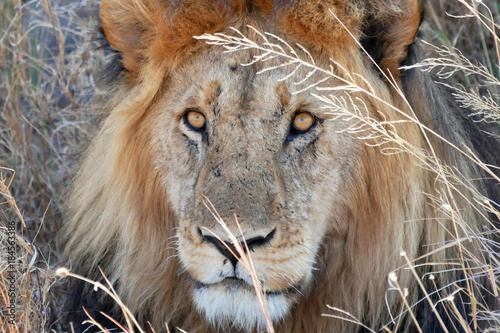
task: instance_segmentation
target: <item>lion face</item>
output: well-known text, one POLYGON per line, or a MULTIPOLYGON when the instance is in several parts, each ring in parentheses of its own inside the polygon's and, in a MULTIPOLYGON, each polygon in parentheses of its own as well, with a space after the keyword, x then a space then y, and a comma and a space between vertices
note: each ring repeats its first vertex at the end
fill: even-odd
MULTIPOLYGON (((420 6, 418 0, 382 1, 173 1, 105 0, 101 7, 102 28, 111 46, 119 52, 123 68, 108 107, 110 112, 81 169, 70 201, 71 219, 66 231, 71 237, 67 252, 80 264, 80 270, 100 279, 101 263, 129 308, 143 323, 152 322, 155 328, 178 327, 195 332, 264 329, 265 323, 251 275, 240 261, 221 220, 251 256, 255 273, 265 295, 267 309, 279 332, 325 331, 354 332, 356 324, 321 316, 330 304, 375 329, 385 326, 404 305, 397 293, 388 291, 387 276, 396 269, 399 286, 409 289, 413 304, 420 298, 411 271, 397 269, 405 264, 400 252, 411 258, 423 258, 423 249, 446 243, 452 219, 440 214, 427 194, 438 198, 436 175, 426 167, 426 149, 432 144, 437 157, 452 165, 467 165, 460 154, 424 133, 419 121, 431 129, 438 113, 433 107, 439 91, 428 84, 431 79, 408 71, 400 73, 400 64, 416 61, 419 49, 411 47, 420 23, 420 6), (284 58, 270 56, 266 61, 253 61, 265 51, 243 49, 227 54, 220 47, 192 38, 207 33, 237 34, 229 27, 235 27, 252 41, 263 41, 261 31, 270 33, 294 49, 323 69, 311 75, 307 66, 290 66, 284 58), (361 44, 373 58, 373 63, 360 48, 361 44)), ((430 262, 441 262, 457 254, 451 250, 424 257, 430 262)), ((466 136, 455 132, 455 117, 437 129, 448 129, 458 143, 466 136)), ((477 179, 471 168, 468 179, 477 179)))
POLYGON ((234 325, 247 328, 264 323, 250 274, 223 243, 233 248, 227 234, 217 221, 209 207, 214 208, 240 242, 246 242, 258 277, 261 281, 271 319, 279 321, 305 291, 313 276, 317 254, 326 233, 334 233, 335 245, 341 247, 349 224, 342 216, 340 193, 345 193, 354 172, 360 142, 339 131, 346 125, 334 120, 308 92, 295 94, 296 84, 308 73, 298 71, 286 81, 278 81, 290 74, 286 67, 256 75, 259 65, 240 66, 251 59, 251 54, 239 53, 236 57, 228 57, 216 49, 205 51, 174 71, 170 77, 176 88, 168 90, 154 108, 155 118, 154 137, 161 149, 155 167, 165 171, 163 181, 169 193, 171 206, 179 220, 178 251, 182 266, 192 278, 192 297, 198 309, 213 323, 234 325))

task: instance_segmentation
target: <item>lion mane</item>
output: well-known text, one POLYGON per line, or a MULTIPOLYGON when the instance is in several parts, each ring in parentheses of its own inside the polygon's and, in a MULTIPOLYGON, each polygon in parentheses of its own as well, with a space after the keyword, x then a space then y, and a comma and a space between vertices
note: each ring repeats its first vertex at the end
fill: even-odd
MULTIPOLYGON (((422 4, 416 0, 239 0, 217 1, 185 0, 102 0, 100 12, 103 33, 112 48, 118 52, 121 68, 114 81, 102 127, 90 146, 73 185, 68 207, 66 259, 72 270, 94 280, 102 280, 101 270, 111 282, 122 300, 142 324, 151 323, 157 332, 178 327, 190 332, 264 330, 245 272, 223 246, 232 246, 205 205, 208 198, 234 233, 240 235, 233 218, 236 214, 243 232, 239 237, 249 243, 258 276, 262 276, 269 310, 276 332, 350 332, 387 327, 394 331, 413 331, 417 324, 426 332, 441 331, 443 325, 453 329, 459 321, 440 299, 455 294, 455 310, 471 322, 470 302, 481 303, 484 292, 460 293, 460 286, 481 283, 481 265, 468 261, 467 267, 452 266, 468 255, 489 260, 478 252, 481 246, 471 235, 489 225, 487 214, 481 206, 481 197, 500 198, 471 156, 498 164, 498 146, 491 140, 483 140, 482 131, 455 105, 446 87, 435 83, 430 73, 400 67, 418 63, 425 56, 421 40, 422 4), (320 82, 322 74, 303 67, 283 65, 289 60, 272 56, 266 63, 255 60, 263 52, 246 47, 223 54, 223 48, 192 37, 216 33, 258 41, 263 35, 257 31, 272 33, 276 45, 286 41, 303 60, 309 54, 319 67, 336 75, 323 83, 335 88, 322 95, 342 106, 329 113, 321 105, 317 85, 303 90, 298 82, 310 79, 320 82), (304 130, 295 128, 294 121, 315 121, 304 130), (206 121, 192 125, 187 115, 206 121), (343 320, 322 314, 347 317, 343 320), (341 113, 350 109, 351 117, 341 113)), ((112 302, 83 283, 71 279, 66 319, 84 331, 82 306, 97 319, 101 311, 120 316, 112 302)))

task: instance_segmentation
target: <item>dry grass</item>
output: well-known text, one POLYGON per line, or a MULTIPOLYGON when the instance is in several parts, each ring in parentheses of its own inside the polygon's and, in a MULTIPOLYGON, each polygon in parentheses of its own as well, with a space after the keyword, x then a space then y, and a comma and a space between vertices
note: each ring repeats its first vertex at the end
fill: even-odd
POLYGON ((1 251, 0 258, 0 304, 2 332, 48 332, 48 298, 51 284, 55 278, 50 268, 58 260, 60 253, 59 239, 55 236, 62 225, 63 198, 77 159, 96 130, 96 120, 100 117, 90 109, 91 101, 101 98, 103 92, 96 83, 105 61, 104 51, 98 49, 91 31, 96 24, 98 6, 97 1, 13 1, 8 0, 0 2, 0 171, 1 175, 0 200, 1 251), (6 229, 13 221, 16 233, 15 244, 15 294, 9 294, 8 270, 6 229), (15 325, 7 325, 7 312, 12 299, 15 306, 15 325))
MULTIPOLYGON (((60 245, 56 236, 63 219, 65 190, 68 186, 79 156, 95 133, 101 115, 93 107, 105 96, 99 75, 103 70, 107 54, 99 47, 94 31, 97 21, 98 0, 78 1, 33 0, 28 1, 3 0, 0 4, 0 201, 0 310, 0 329, 4 332, 48 332, 50 286, 56 278, 52 270, 58 261, 60 253, 60 245), (9 324, 9 311, 14 306, 15 312, 14 324, 9 324), (12 277, 8 271, 16 272, 12 277)), ((440 57, 450 62, 444 64, 426 63, 424 68, 429 69, 434 65, 446 69, 469 64, 475 69, 478 62, 485 66, 478 71, 489 74, 486 86, 484 76, 461 71, 453 72, 454 78, 460 85, 454 86, 457 97, 464 96, 462 103, 473 101, 482 106, 477 111, 489 115, 488 121, 499 123, 500 118, 498 94, 499 79, 498 28, 491 23, 481 23, 460 0, 427 0, 429 7, 427 15, 436 36, 431 42, 450 48, 440 57), (449 17, 446 13, 461 17, 449 17)), ((500 22, 499 1, 483 1, 487 6, 479 6, 479 13, 485 15, 482 19, 493 18, 492 22, 500 22)), ((478 318, 492 317, 500 324, 500 315, 494 312, 477 310, 478 318)), ((498 261, 491 271, 493 284, 500 268, 498 261)), ((498 208, 492 203, 484 202, 486 208, 499 215, 498 208)), ((357 320, 347 314, 338 312, 345 320, 357 320)), ((486 251, 492 248, 486 243, 486 251)), ((404 290, 399 290, 404 298, 404 290)))

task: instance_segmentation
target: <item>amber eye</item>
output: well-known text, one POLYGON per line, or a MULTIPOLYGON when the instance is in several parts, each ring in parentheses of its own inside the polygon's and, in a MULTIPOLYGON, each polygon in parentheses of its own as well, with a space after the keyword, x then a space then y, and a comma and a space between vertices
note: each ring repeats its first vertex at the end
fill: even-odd
POLYGON ((315 119, 311 114, 304 112, 302 112, 297 114, 293 120, 293 128, 298 132, 305 132, 309 130, 315 123, 315 119))
POLYGON ((195 111, 190 111, 185 114, 185 118, 184 118, 187 125, 192 129, 198 131, 202 130, 205 126, 206 121, 205 117, 202 113, 195 111))

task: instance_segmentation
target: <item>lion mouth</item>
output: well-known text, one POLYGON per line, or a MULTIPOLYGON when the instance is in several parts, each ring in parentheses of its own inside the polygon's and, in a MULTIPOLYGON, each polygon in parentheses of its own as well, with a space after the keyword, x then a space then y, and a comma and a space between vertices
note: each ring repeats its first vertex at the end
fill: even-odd
MULTIPOLYGON (((256 292, 255 288, 242 279, 235 277, 228 277, 223 280, 219 282, 211 284, 207 284, 197 280, 193 278, 194 282, 195 289, 201 291, 213 287, 218 286, 222 286, 228 290, 240 290, 242 289, 254 291, 256 292)), ((289 295, 300 293, 300 287, 295 285, 281 290, 263 290, 264 294, 269 297, 276 296, 291 296, 289 295)))

